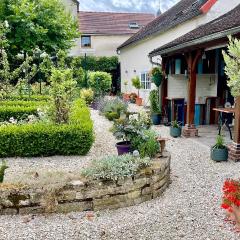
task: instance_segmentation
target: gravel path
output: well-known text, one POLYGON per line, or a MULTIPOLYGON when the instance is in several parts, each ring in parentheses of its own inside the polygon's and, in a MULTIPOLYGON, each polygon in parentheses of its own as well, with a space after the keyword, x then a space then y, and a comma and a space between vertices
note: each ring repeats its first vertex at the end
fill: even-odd
MULTIPOLYGON (((90 239, 115 240, 119 239, 162 240, 176 240, 180 239, 189 240, 235 240, 240 239, 240 236, 232 230, 233 226, 224 221, 224 214, 220 207, 222 184, 227 177, 240 178, 239 164, 230 162, 222 163, 216 163, 210 160, 208 148, 190 139, 179 138, 181 139, 170 139, 167 144, 167 148, 172 154, 172 183, 162 197, 139 205, 112 211, 106 211, 95 213, 95 217, 93 221, 87 220, 86 213, 73 213, 65 215, 31 216, 0 216, 0 240, 20 240, 24 239, 49 240, 86 240, 90 239)), ((168 136, 168 129, 164 127, 159 127, 155 129, 163 136, 168 136)), ((97 123, 104 128, 109 126, 102 118, 102 123, 97 123)), ((105 151, 110 152, 114 151, 111 143, 105 151)), ((98 144, 109 144, 111 139, 108 139, 98 144)), ((99 131, 105 136, 104 131, 99 131)), ((95 154, 93 149, 90 154, 95 154)), ((93 112, 93 118, 97 116, 93 112)), ((107 136, 112 139, 112 137, 106 133, 107 136)), ((97 151, 97 145, 93 148, 97 151)), ((61 165, 57 161, 56 166, 61 165)))
POLYGON ((39 157, 33 158, 6 158, 7 162, 10 168, 7 170, 6 177, 6 182, 14 182, 19 181, 24 182, 26 177, 33 175, 37 172, 44 177, 53 175, 51 173, 58 174, 61 179, 62 177, 62 173, 73 173, 80 172, 81 169, 94 159, 102 158, 107 155, 111 155, 116 154, 115 141, 116 141, 112 134, 109 130, 113 124, 107 120, 103 117, 98 115, 98 111, 91 110, 91 117, 94 122, 95 142, 88 155, 84 156, 71 156, 67 157, 63 156, 56 156, 40 158, 39 157))

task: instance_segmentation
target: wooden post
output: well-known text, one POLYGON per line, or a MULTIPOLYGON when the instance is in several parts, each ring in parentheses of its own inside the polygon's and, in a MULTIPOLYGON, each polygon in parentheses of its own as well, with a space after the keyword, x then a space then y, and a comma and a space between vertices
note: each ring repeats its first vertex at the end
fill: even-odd
POLYGON ((186 55, 187 65, 188 65, 189 79, 188 92, 187 111, 187 119, 186 124, 183 130, 183 135, 186 137, 193 137, 198 136, 198 131, 195 126, 194 124, 195 108, 196 90, 197 72, 197 64, 199 59, 202 55, 202 51, 198 50, 197 52, 192 52, 186 55))
POLYGON ((236 162, 239 161, 240 161, 240 96, 236 98, 235 111, 235 116, 234 133, 234 142, 229 147, 229 159, 236 162))

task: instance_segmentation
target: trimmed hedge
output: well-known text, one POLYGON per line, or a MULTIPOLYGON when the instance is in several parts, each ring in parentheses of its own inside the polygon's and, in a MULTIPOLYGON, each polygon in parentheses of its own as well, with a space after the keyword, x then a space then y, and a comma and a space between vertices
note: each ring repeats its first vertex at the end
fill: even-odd
POLYGON ((4 97, 3 101, 4 100, 14 100, 12 101, 16 100, 29 101, 48 101, 50 98, 50 96, 44 95, 29 95, 31 96, 26 95, 18 96, 14 95, 12 96, 11 95, 4 97))
POLYGON ((29 115, 37 115, 37 109, 42 106, 46 105, 46 102, 41 101, 21 101, 17 100, 19 101, 0 101, 0 122, 5 121, 10 121, 8 120, 12 117, 17 120, 22 120, 26 119, 29 115))
POLYGON ((17 125, 6 125, 0 126, 0 157, 17 157, 15 156, 24 157, 49 156, 56 155, 84 155, 88 153, 94 141, 93 130, 93 125, 90 116, 90 112, 84 103, 78 100, 74 105, 70 117, 70 123, 58 125, 54 124, 45 124, 41 123, 17 125))

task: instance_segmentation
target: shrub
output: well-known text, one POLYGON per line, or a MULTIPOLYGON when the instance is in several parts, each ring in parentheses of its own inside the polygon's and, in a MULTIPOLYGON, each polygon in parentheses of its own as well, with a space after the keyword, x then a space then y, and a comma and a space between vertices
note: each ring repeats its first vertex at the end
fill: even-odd
POLYGON ((6 161, 2 161, 2 165, 0 167, 0 183, 2 183, 4 179, 5 173, 5 171, 8 167, 6 161))
POLYGON ((156 90, 152 90, 150 93, 149 99, 150 101, 150 108, 152 113, 161 113, 161 111, 158 98, 158 91, 156 90))
POLYGON ((69 116, 69 124, 46 124, 42 123, 15 125, 6 125, 0 126, 0 157, 12 157, 19 156, 23 157, 61 155, 83 155, 87 154, 91 147, 94 140, 93 133, 93 125, 91 120, 89 111, 85 104, 80 99, 74 103, 69 116))
POLYGON ((13 118, 19 121, 19 120, 23 120, 27 118, 30 115, 37 115, 37 106, 29 106, 31 107, 23 106, 0 106, 0 122, 9 121, 10 118, 13 118))
POLYGON ((116 112, 120 115, 121 112, 127 112, 128 106, 128 104, 119 98, 112 99, 110 98, 103 98, 99 103, 98 107, 99 111, 103 113, 104 114, 111 112, 116 112))
POLYGON ((137 75, 136 77, 132 78, 132 84, 138 91, 138 97, 139 95, 139 90, 140 90, 142 86, 141 85, 140 79, 137 75))
POLYGON ((12 100, 8 100, 6 101, 0 101, 0 106, 20 106, 24 107, 35 106, 39 106, 39 107, 47 104, 46 103, 45 101, 31 101, 15 100, 16 101, 12 100))
POLYGON ((106 180, 111 180, 116 181, 119 179, 123 179, 127 177, 131 177, 135 175, 142 168, 146 167, 150 165, 150 160, 149 158, 139 159, 141 158, 136 158, 130 155, 124 155, 122 156, 111 156, 98 160, 93 161, 91 166, 83 170, 82 173, 85 177, 88 177, 93 179, 106 180))
POLYGON ((91 89, 81 89, 80 94, 81 99, 83 99, 88 105, 92 103, 93 102, 94 94, 93 90, 91 89))
POLYGON ((101 72, 99 71, 97 72, 90 72, 89 75, 89 84, 92 89, 93 89, 96 94, 104 94, 111 90, 112 78, 110 74, 105 72, 101 72))
POLYGON ((149 158, 155 157, 158 152, 159 152, 160 148, 159 142, 156 140, 157 136, 155 132, 151 130, 146 130, 136 137, 132 139, 131 143, 134 150, 138 150, 142 158, 145 157, 151 157, 149 158))
POLYGON ((46 95, 21 95, 23 96, 15 95, 9 95, 4 97, 4 100, 8 100, 17 101, 17 100, 24 101, 48 101, 50 100, 50 96, 46 95))
POLYGON ((106 114, 105 112, 105 117, 110 121, 112 121, 116 119, 119 119, 120 118, 120 114, 116 112, 107 112, 106 114))

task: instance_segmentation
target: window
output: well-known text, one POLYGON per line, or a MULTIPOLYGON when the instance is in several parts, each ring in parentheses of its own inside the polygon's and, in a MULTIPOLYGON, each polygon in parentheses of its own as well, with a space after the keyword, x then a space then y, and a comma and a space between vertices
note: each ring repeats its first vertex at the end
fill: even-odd
POLYGON ((129 28, 132 29, 138 29, 141 27, 135 22, 130 22, 129 24, 129 28))
POLYGON ((81 45, 83 48, 87 48, 91 47, 91 36, 82 36, 81 39, 81 45))
POLYGON ((150 77, 148 72, 145 72, 141 73, 141 82, 142 88, 146 90, 150 90, 151 88, 151 82, 150 77))

